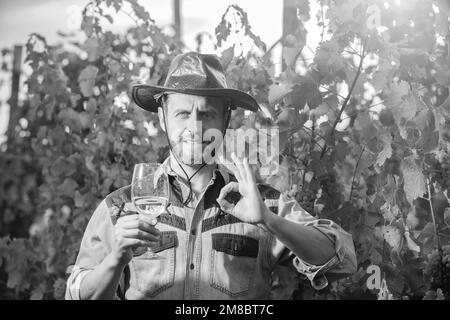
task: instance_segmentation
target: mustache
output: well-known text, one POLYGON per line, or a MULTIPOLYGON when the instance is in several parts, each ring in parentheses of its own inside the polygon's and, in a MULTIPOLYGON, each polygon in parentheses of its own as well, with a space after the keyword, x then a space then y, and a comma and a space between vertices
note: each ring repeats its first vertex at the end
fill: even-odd
POLYGON ((179 143, 184 142, 193 143, 197 143, 201 144, 206 143, 210 143, 214 140, 210 139, 203 139, 203 137, 199 134, 188 132, 189 133, 185 133, 177 137, 174 140, 179 143))
POLYGON ((222 135, 218 136, 217 134, 205 134, 201 131, 192 131, 186 130, 183 132, 173 132, 172 135, 168 136, 169 139, 172 144, 188 143, 199 144, 210 144, 214 142, 218 139, 221 144, 223 138, 222 135))
POLYGON ((180 142, 185 143, 202 144, 208 144, 212 142, 211 140, 201 140, 187 139, 184 139, 180 140, 180 142))
POLYGON ((203 144, 209 144, 213 142, 214 141, 210 139, 206 140, 199 137, 198 138, 188 137, 176 137, 175 139, 171 139, 171 142, 174 144, 184 143, 203 144))

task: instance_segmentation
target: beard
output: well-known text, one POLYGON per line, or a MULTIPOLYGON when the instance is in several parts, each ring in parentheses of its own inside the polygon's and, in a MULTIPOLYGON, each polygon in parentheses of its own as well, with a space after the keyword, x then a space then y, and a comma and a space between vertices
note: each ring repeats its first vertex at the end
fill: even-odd
POLYGON ((175 139, 171 139, 172 151, 179 160, 184 164, 189 166, 194 167, 200 166, 204 164, 204 160, 203 153, 205 149, 210 142, 208 141, 203 141, 201 137, 197 135, 193 136, 189 134, 183 134, 175 139))
POLYGON ((171 137, 170 141, 172 148, 172 152, 177 159, 185 165, 192 167, 197 168, 205 164, 212 164, 216 162, 216 155, 220 154, 223 140, 223 135, 221 131, 217 129, 208 129, 203 136, 200 134, 201 130, 193 133, 188 130, 183 132, 175 133, 171 137))
POLYGON ((195 141, 183 141, 179 143, 173 148, 178 158, 185 164, 191 166, 199 166, 204 163, 203 154, 204 148, 206 147, 206 143, 199 142, 195 141))

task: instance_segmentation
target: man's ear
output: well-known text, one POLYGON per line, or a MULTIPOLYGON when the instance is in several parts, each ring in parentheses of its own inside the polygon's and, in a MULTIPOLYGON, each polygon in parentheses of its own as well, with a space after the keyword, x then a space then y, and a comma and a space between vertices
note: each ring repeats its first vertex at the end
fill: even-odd
POLYGON ((159 123, 161 128, 164 132, 167 132, 166 129, 164 116, 163 107, 159 107, 158 110, 159 123))
POLYGON ((224 130, 227 130, 230 123, 231 117, 231 111, 232 111, 230 107, 228 107, 226 112, 225 115, 224 126, 224 130))

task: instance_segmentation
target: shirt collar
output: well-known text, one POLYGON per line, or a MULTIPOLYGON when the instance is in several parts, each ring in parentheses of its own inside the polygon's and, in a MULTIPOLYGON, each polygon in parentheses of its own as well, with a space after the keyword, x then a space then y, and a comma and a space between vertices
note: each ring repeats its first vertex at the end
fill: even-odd
MULTIPOLYGON (((225 185, 229 183, 230 179, 230 173, 226 167, 222 164, 220 163, 216 163, 217 167, 214 169, 212 178, 213 182, 217 177, 217 173, 219 173, 222 177, 224 179, 225 185)), ((176 178, 178 177, 178 174, 171 168, 170 163, 170 157, 169 155, 160 166, 161 170, 167 174, 176 178)))

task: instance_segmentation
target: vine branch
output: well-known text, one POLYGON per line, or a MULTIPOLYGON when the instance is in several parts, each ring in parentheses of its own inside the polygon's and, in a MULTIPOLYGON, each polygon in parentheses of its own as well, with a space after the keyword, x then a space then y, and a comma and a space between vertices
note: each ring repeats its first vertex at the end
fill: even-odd
POLYGON ((365 149, 364 145, 357 161, 354 172, 352 180, 350 193, 349 197, 349 201, 351 201, 353 191, 354 187, 355 177, 356 179, 356 174, 358 167, 359 164, 363 154, 365 150, 365 149))
POLYGON ((434 231, 436 239, 438 250, 441 250, 440 238, 439 237, 437 227, 437 223, 436 221, 434 209, 431 197, 431 191, 430 180, 431 179, 427 178, 427 185, 428 197, 425 199, 429 202, 432 219, 434 228, 434 231))
MULTIPOLYGON (((366 51, 366 40, 363 45, 362 54, 361 52, 361 57, 356 74, 348 93, 339 111, 336 119, 333 124, 331 131, 331 135, 333 135, 336 127, 339 122, 342 115, 349 102, 357 82, 362 71, 363 62, 366 54, 365 49, 366 51)), ((325 146, 320 156, 320 159, 322 159, 326 152, 327 148, 326 146, 325 146)))

